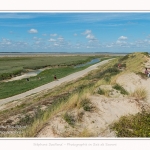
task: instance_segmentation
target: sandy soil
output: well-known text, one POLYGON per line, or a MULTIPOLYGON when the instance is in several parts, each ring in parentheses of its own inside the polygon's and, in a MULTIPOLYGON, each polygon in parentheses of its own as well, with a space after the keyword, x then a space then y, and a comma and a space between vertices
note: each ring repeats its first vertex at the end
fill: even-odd
MULTIPOLYGON (((88 131, 90 136, 95 137, 116 137, 116 136, 115 132, 111 131, 110 125, 114 122, 118 120, 122 116, 128 115, 131 114, 135 114, 142 111, 144 107, 145 110, 150 109, 150 91, 149 87, 150 83, 150 78, 144 79, 134 73, 127 73, 118 77, 117 81, 116 82, 121 85, 130 93, 134 92, 137 88, 141 87, 147 90, 148 94, 147 100, 143 101, 139 101, 135 98, 130 96, 124 96, 112 89, 113 88, 109 85, 104 85, 100 87, 103 88, 110 90, 110 94, 109 97, 104 96, 100 95, 94 95, 90 97, 90 100, 95 109, 91 112, 84 111, 83 109, 70 111, 69 114, 73 115, 76 120, 75 126, 74 128, 69 125, 63 118, 64 112, 61 112, 53 117, 53 118, 49 120, 48 124, 37 134, 37 137, 55 137, 53 138, 60 137, 78 137, 83 136, 83 132, 88 131), (80 121, 76 118, 81 117, 81 121, 80 121), (78 114, 83 114, 83 116, 82 117, 78 114)), ((145 65, 146 67, 150 66, 150 59, 145 65)))
POLYGON ((89 135, 91 132, 91 136, 98 137, 116 137, 116 136, 114 132, 110 130, 109 125, 116 121, 122 116, 131 114, 135 114, 141 111, 141 108, 138 102, 132 99, 126 98, 109 98, 102 96, 91 96, 90 99, 95 109, 91 112, 85 111, 82 109, 78 110, 78 114, 76 110, 71 111, 68 113, 74 116, 74 118, 78 118, 79 114, 83 112, 82 121, 77 121, 75 126, 74 128, 68 125, 68 124, 63 118, 64 112, 62 112, 53 117, 47 124, 46 127, 41 130, 37 135, 37 137, 77 137, 81 135, 81 136, 85 129, 89 132, 89 135))
MULTIPOLYGON (((146 101, 137 101, 135 98, 121 95, 120 93, 114 91, 113 92, 111 87, 109 86, 104 86, 107 88, 111 91, 111 93, 110 97, 106 97, 101 95, 94 95, 90 97, 90 100, 95 109, 91 112, 84 111, 83 109, 70 111, 69 114, 73 115, 75 117, 73 118, 78 118, 79 114, 83 113, 82 120, 81 122, 77 120, 76 124, 74 128, 69 125, 68 124, 63 118, 63 116, 65 112, 62 112, 58 114, 53 118, 49 120, 48 124, 37 134, 37 137, 55 137, 53 138, 60 137, 77 137, 83 133, 85 129, 89 132, 90 132, 92 137, 116 137, 116 134, 110 129, 110 125, 116 121, 122 116, 128 115, 131 114, 135 114, 142 111, 142 109, 148 110, 150 109, 150 105, 149 101, 145 102, 146 101)), ((128 91, 133 90, 138 86, 135 85, 141 84, 144 86, 146 81, 142 80, 138 81, 140 78, 134 74, 131 73, 126 75, 120 76, 117 82, 121 84, 124 80, 124 86, 128 91), (134 78, 134 80, 128 80, 131 81, 133 82, 125 82, 127 79, 128 81, 127 77, 131 79, 132 78, 134 78)), ((150 79, 148 79, 148 82, 150 82, 150 79)))
POLYGON ((146 90, 148 94, 147 98, 147 102, 149 102, 150 104, 150 87, 149 89, 150 82, 150 78, 145 79, 141 79, 141 78, 140 76, 135 74, 136 73, 127 73, 129 74, 125 74, 119 77, 116 82, 123 86, 129 93, 135 92, 133 91, 137 90, 135 89, 142 88, 146 90))

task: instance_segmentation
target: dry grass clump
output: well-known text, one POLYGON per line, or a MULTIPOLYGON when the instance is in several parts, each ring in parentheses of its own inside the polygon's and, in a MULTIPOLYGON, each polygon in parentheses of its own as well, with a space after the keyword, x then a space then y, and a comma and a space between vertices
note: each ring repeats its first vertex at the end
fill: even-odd
POLYGON ((131 92, 131 96, 135 97, 137 100, 146 100, 148 94, 146 89, 141 87, 139 88, 137 88, 132 94, 131 92))
POLYGON ((64 105, 63 103, 62 110, 64 110, 65 108, 66 111, 70 109, 72 109, 76 107, 79 100, 79 93, 76 93, 72 95, 64 105))
POLYGON ((103 89, 99 88, 97 92, 97 93, 101 95, 105 95, 107 98, 109 95, 110 90, 106 89, 103 89))
POLYGON ((79 133, 78 137, 94 137, 94 134, 88 129, 84 129, 83 131, 79 133))

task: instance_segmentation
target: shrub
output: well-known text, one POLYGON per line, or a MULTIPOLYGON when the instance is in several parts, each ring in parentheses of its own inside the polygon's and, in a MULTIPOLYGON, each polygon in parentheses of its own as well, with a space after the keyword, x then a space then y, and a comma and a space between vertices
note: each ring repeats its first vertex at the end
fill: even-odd
POLYGON ((98 94, 103 95, 105 94, 104 90, 100 88, 98 90, 98 94))
POLYGON ((73 116, 68 114, 67 111, 64 115, 64 119, 69 125, 74 126, 75 122, 75 120, 73 116))
POLYGON ((104 79, 106 82, 110 82, 111 76, 106 75, 104 78, 104 79))
POLYGON ((109 74, 109 77, 114 76, 112 75, 117 75, 120 71, 118 68, 114 67, 110 68, 109 68, 97 74, 95 77, 102 78, 106 76, 107 76, 107 78, 109 74), (106 75, 106 74, 107 74, 108 75, 106 75))
POLYGON ((29 116, 30 115, 25 115, 25 117, 21 118, 17 124, 20 125, 22 125, 23 126, 32 124, 34 120, 34 118, 29 116))
POLYGON ((115 89, 120 91, 122 95, 123 94, 128 95, 128 93, 121 85, 117 84, 116 84, 112 87, 115 89))
POLYGON ((119 119, 119 121, 113 124, 112 129, 115 130, 118 137, 150 137, 150 114, 144 111, 144 112, 136 114, 137 115, 124 116, 119 119))
POLYGON ((87 111, 91 111, 93 107, 92 106, 89 100, 90 99, 85 99, 80 102, 80 106, 83 107, 84 110, 87 111))

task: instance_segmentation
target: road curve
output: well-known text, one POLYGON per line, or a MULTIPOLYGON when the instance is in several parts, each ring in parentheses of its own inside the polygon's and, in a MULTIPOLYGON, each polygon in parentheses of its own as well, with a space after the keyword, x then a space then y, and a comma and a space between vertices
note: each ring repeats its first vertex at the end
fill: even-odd
POLYGON ((37 93, 47 89, 51 89, 55 87, 60 85, 61 84, 65 82, 68 82, 79 78, 82 77, 91 71, 95 69, 97 69, 97 67, 107 63, 109 61, 113 59, 108 59, 93 65, 81 71, 77 72, 74 73, 62 78, 57 81, 53 81, 49 83, 36 88, 20 94, 10 97, 3 99, 0 100, 0 106, 9 102, 20 99, 25 98, 25 97, 35 93, 37 93))

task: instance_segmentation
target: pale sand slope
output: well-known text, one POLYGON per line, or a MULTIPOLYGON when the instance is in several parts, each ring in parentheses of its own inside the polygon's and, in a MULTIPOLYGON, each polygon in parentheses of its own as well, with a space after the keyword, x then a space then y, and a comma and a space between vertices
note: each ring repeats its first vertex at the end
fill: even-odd
POLYGON ((97 67, 102 65, 106 63, 111 60, 113 59, 108 59, 110 60, 105 60, 89 67, 84 70, 74 73, 58 80, 59 81, 54 81, 44 85, 28 91, 21 94, 16 95, 8 98, 2 99, 0 101, 0 106, 9 102, 20 99, 25 98, 25 97, 35 93, 41 92, 41 91, 54 88, 54 87, 58 86, 63 83, 66 82, 68 82, 79 78, 82 77, 91 71, 95 69, 97 69, 97 67))
MULTIPOLYGON (((69 114, 74 116, 74 118, 77 118, 81 115, 78 114, 82 113, 83 114, 82 119, 82 121, 78 121, 78 118, 76 124, 74 129, 70 126, 68 124, 63 118, 63 116, 65 112, 62 112, 56 115, 51 119, 50 119, 48 123, 37 135, 37 137, 66 137, 71 136, 75 137, 84 134, 80 134, 86 129, 88 132, 93 133, 89 136, 104 137, 116 137, 115 133, 110 129, 110 125, 114 122, 118 120, 122 116, 128 115, 131 114, 135 114, 142 111, 143 108, 148 109, 149 111, 150 107, 150 78, 144 79, 134 73, 129 73, 119 76, 116 82, 121 85, 129 92, 133 92, 137 88, 142 87, 146 89, 148 93, 148 96, 146 101, 138 101, 134 98, 129 96, 130 97, 124 97, 120 94, 114 94, 110 95, 110 97, 101 96, 99 95, 91 96, 90 99, 95 109, 93 112, 88 112, 83 110, 83 109, 70 111, 69 114)), ((115 91, 111 91, 112 88, 108 86, 104 86, 102 87, 106 87, 110 89, 111 93, 115 93, 115 91)), ((147 62, 146 67, 149 65, 147 62)))
POLYGON ((147 102, 149 102, 150 104, 150 78, 144 79, 140 79, 142 78, 134 73, 127 73, 129 74, 125 74, 119 77, 116 82, 123 86, 127 91, 131 93, 135 91, 136 89, 141 88, 145 89, 146 90, 148 94, 147 98, 147 102))
MULTIPOLYGON (((119 77, 116 82, 123 86, 126 90, 130 93, 134 92, 136 89, 141 88, 145 89, 146 90, 148 95, 147 96, 147 102, 150 103, 150 78, 147 77, 146 79, 143 79, 138 75, 134 73, 129 73, 125 74, 119 77)), ((150 60, 149 58, 145 64, 145 67, 148 68, 150 68, 150 60)), ((145 72, 145 68, 144 67, 142 71, 143 73, 145 72)), ((150 69, 149 70, 150 72, 150 69)))
POLYGON ((141 108, 137 101, 128 98, 109 98, 101 96, 91 96, 90 98, 93 105, 94 107, 95 105, 95 110, 91 112, 85 111, 81 108, 80 110, 73 110, 69 112, 69 114, 75 116, 73 117, 77 119, 83 112, 83 115, 81 119, 83 121, 77 121, 74 128, 69 125, 68 124, 63 118, 64 112, 62 112, 56 115, 51 119, 49 121, 45 127, 38 133, 36 137, 54 137, 52 138, 61 137, 82 137, 84 131, 88 132, 90 136, 95 137, 116 137, 115 133, 114 132, 110 130, 109 125, 116 121, 122 116, 130 114, 135 114, 141 111, 141 108))

